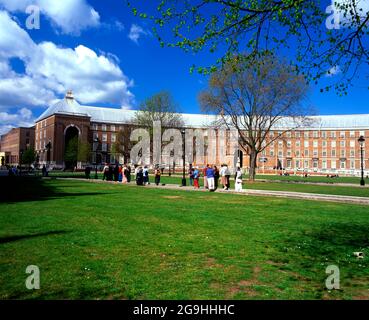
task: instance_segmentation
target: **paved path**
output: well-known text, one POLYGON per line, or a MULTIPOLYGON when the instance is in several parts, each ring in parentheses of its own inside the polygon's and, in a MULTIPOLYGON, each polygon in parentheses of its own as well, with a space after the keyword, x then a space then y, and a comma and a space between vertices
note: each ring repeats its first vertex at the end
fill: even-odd
MULTIPOLYGON (((314 200, 318 201, 335 202, 354 204, 360 204, 369 206, 369 198, 364 197, 348 196, 335 195, 319 194, 309 193, 293 192, 281 191, 261 190, 245 189, 241 192, 236 192, 233 190, 226 191, 221 189, 219 189, 215 192, 219 193, 223 193, 243 195, 262 196, 267 196, 292 199, 314 200)), ((175 190, 179 190, 193 192, 210 192, 203 188, 197 189, 187 186, 188 187, 183 187, 173 184, 169 184, 156 186, 157 185, 153 184, 148 185, 141 188, 155 188, 175 190)), ((99 180, 90 179, 90 183, 102 183, 117 184, 114 182, 110 182, 99 180)), ((73 180, 86 182, 86 179, 70 178, 56 178, 62 180, 73 180)), ((130 184, 127 184, 127 186, 136 186, 135 182, 130 184)))

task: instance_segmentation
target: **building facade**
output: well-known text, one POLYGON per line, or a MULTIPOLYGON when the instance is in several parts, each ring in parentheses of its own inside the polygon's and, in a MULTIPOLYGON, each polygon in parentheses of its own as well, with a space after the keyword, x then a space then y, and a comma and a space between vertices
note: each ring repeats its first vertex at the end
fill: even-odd
POLYGON ((22 153, 29 148, 34 147, 35 141, 35 128, 26 128, 23 127, 19 128, 15 128, 11 130, 7 133, 1 136, 0 153, 1 160, 1 165, 19 165, 20 163, 22 153))
MULTIPOLYGON (((266 145, 271 140, 280 135, 281 137, 270 143, 258 157, 258 172, 270 173, 279 170, 286 170, 292 173, 303 172, 321 174, 338 174, 359 175, 361 167, 360 147, 358 137, 363 136, 367 139, 369 134, 369 115, 312 116, 312 126, 304 127, 281 134, 286 128, 276 128, 270 132, 266 145)), ((132 124, 135 111, 109 108, 104 108, 80 105, 74 98, 72 92, 68 92, 65 98, 49 108, 42 114, 36 122, 35 133, 35 149, 39 156, 39 162, 60 168, 66 167, 65 155, 73 139, 78 139, 79 143, 90 146, 89 162, 93 163, 116 162, 129 162, 131 159, 122 159, 121 155, 115 153, 113 147, 119 131, 127 127, 134 128, 132 124)), ((216 154, 211 163, 218 164, 227 163, 231 166, 235 165, 234 149, 229 146, 232 142, 228 133, 225 133, 225 142, 216 141, 216 154), (225 148, 218 147, 224 142, 225 148)), ((217 117, 212 115, 182 114, 186 128, 207 131, 217 117)), ((238 150, 238 164, 247 170, 249 161, 246 150, 238 150)), ((369 167, 369 152, 368 143, 363 144, 364 166, 366 172, 369 167)), ((210 160, 206 152, 202 163, 194 163, 200 166, 205 164, 210 160)), ((80 161, 72 165, 82 166, 80 161)), ((217 140, 219 136, 216 130, 215 135, 217 140)), ((192 159, 188 163, 196 162, 192 159)))

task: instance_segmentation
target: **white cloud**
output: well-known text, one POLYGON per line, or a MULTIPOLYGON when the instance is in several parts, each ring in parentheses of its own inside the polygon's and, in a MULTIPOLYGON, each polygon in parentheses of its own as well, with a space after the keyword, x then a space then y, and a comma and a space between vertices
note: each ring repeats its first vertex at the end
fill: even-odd
MULTIPOLYGON (((0 119, 18 119, 17 125, 23 123, 25 119, 17 114, 12 118, 8 111, 18 108, 24 108, 31 109, 50 106, 59 97, 63 96, 69 89, 73 90, 77 100, 84 104, 105 103, 120 105, 126 108, 130 107, 134 97, 130 91, 133 81, 127 78, 119 66, 116 58, 108 53, 97 53, 86 46, 80 45, 73 49, 59 46, 51 42, 44 42, 37 44, 29 37, 28 33, 24 30, 4 11, 0 11, 0 111, 2 115, 0 119), (20 74, 11 69, 10 61, 11 58, 19 58, 24 64, 26 73, 20 74)), ((9 126, 9 123, 2 123, 3 126, 9 126)))
POLYGON ((35 5, 39 7, 42 15, 43 13, 51 22, 54 25, 63 33, 72 34, 78 34, 83 30, 90 27, 97 27, 100 23, 100 17, 97 11, 88 4, 86 0, 11 0, 0 0, 0 6, 11 12, 25 12, 27 7, 30 5, 35 5))
POLYGON ((143 29, 143 28, 138 25, 134 24, 131 25, 130 31, 128 35, 129 39, 130 39, 137 44, 139 39, 142 35, 148 35, 149 33, 143 29))
POLYGON ((6 112, 0 112, 0 135, 4 134, 11 130, 12 128, 21 127, 30 127, 34 125, 34 120, 35 120, 31 110, 30 110, 26 108, 21 108, 23 109, 18 110, 18 112, 14 114, 10 114, 6 112))
POLYGON ((331 77, 341 73, 341 71, 340 67, 336 65, 337 66, 334 66, 328 70, 326 75, 327 77, 331 77))

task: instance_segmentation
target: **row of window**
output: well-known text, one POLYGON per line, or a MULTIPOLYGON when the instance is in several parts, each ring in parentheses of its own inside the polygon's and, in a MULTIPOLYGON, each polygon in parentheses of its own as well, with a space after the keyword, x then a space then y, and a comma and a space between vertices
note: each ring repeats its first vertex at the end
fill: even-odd
MULTIPOLYGON (((324 148, 328 147, 328 145, 333 148, 337 147, 337 142, 335 141, 331 141, 329 145, 328 142, 323 140, 322 142, 321 140, 321 146, 324 148)), ((292 147, 292 142, 290 141, 285 142, 280 140, 278 142, 278 147, 281 148, 285 145, 286 145, 288 149, 292 147)), ((358 146, 358 142, 355 140, 350 140, 348 145, 350 146, 348 147, 354 148, 358 146)), ((343 140, 338 142, 340 143, 338 144, 341 148, 345 148, 346 146, 346 142, 347 141, 343 140)), ((314 140, 312 144, 313 148, 318 148, 319 144, 319 140, 314 140)), ((303 143, 304 147, 307 148, 310 146, 310 141, 306 140, 303 143)), ((301 141, 295 141, 295 147, 297 148, 301 147, 301 141)), ((269 146, 270 148, 274 148, 275 144, 275 142, 271 142, 269 146)), ((363 145, 365 148, 365 143, 363 145)))
MULTIPOLYGON (((301 168, 303 165, 303 168, 307 169, 311 167, 315 169, 319 169, 319 161, 317 160, 313 160, 312 162, 309 160, 295 160, 294 165, 295 168, 301 168)), ((343 160, 339 162, 339 168, 342 169, 346 169, 348 168, 353 170, 356 169, 361 169, 360 164, 359 164, 354 160, 350 160, 347 167, 347 161, 343 160)), ((330 160, 322 160, 321 165, 321 169, 337 169, 337 161, 333 160, 329 161, 330 160)), ((293 161, 291 160, 287 160, 286 163, 286 168, 290 169, 293 168, 293 161)))
MULTIPOLYGON (((345 131, 338 131, 340 132, 334 131, 297 131, 293 132, 289 131, 284 134, 287 138, 302 138, 300 137, 309 138, 321 138, 325 139, 329 137, 330 138, 346 138, 347 132, 345 131)), ((349 131, 347 135, 351 138, 355 138, 361 136, 365 136, 365 131, 349 131)), ((280 131, 276 132, 272 131, 269 134, 270 137, 273 138, 277 136, 282 136, 284 132, 280 131)))
MULTIPOLYGON (((270 151, 269 149, 269 156, 273 157, 277 154, 279 157, 283 157, 284 154, 288 157, 301 157, 302 155, 305 157, 309 157, 311 154, 314 158, 319 156, 319 154, 323 157, 335 157, 338 155, 341 157, 346 157, 346 155, 350 155, 348 156, 352 158, 356 155, 355 149, 351 149, 347 154, 346 150, 342 150, 338 153, 337 154, 336 149, 332 149, 329 153, 327 150, 322 150, 320 154, 318 150, 313 150, 312 155, 309 149, 305 149, 303 153, 302 154, 300 150, 296 150, 293 152, 290 150, 288 150, 284 153, 284 152, 280 150, 276 153, 275 152, 272 148, 270 151)), ((264 150, 262 153, 263 157, 267 155, 267 152, 264 150)), ((365 157, 365 151, 363 151, 363 157, 365 157)))
POLYGON ((110 125, 102 124, 103 125, 96 124, 92 124, 92 130, 94 131, 98 131, 99 129, 99 127, 101 127, 101 131, 110 131, 114 132, 118 131, 123 130, 123 126, 110 125))

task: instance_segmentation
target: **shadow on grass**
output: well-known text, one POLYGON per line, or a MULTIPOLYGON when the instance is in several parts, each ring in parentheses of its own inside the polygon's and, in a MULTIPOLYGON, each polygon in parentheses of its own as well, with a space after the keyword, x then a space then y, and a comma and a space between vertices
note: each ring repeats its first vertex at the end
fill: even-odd
POLYGON ((19 235, 4 237, 0 237, 0 244, 3 244, 17 241, 21 240, 47 236, 54 235, 59 235, 68 233, 71 231, 60 230, 58 231, 52 231, 34 234, 23 235, 19 235))
POLYGON ((65 197, 73 197, 88 196, 101 195, 106 194, 101 192, 79 192, 75 193, 71 192, 63 192, 58 188, 52 185, 51 185, 41 178, 33 177, 0 177, 0 185, 2 186, 2 190, 0 193, 0 203, 12 203, 34 201, 38 201, 54 199, 65 197))
POLYGON ((323 224, 317 229, 296 235, 280 244, 280 248, 282 260, 285 260, 303 270, 305 270, 322 265, 336 264, 340 267, 347 267, 346 274, 352 276, 365 273, 369 276, 369 260, 366 256, 364 259, 358 260, 353 253, 359 251, 363 251, 367 256, 369 253, 369 223, 357 223, 353 222, 345 223, 340 222, 338 223, 327 223, 323 224))

